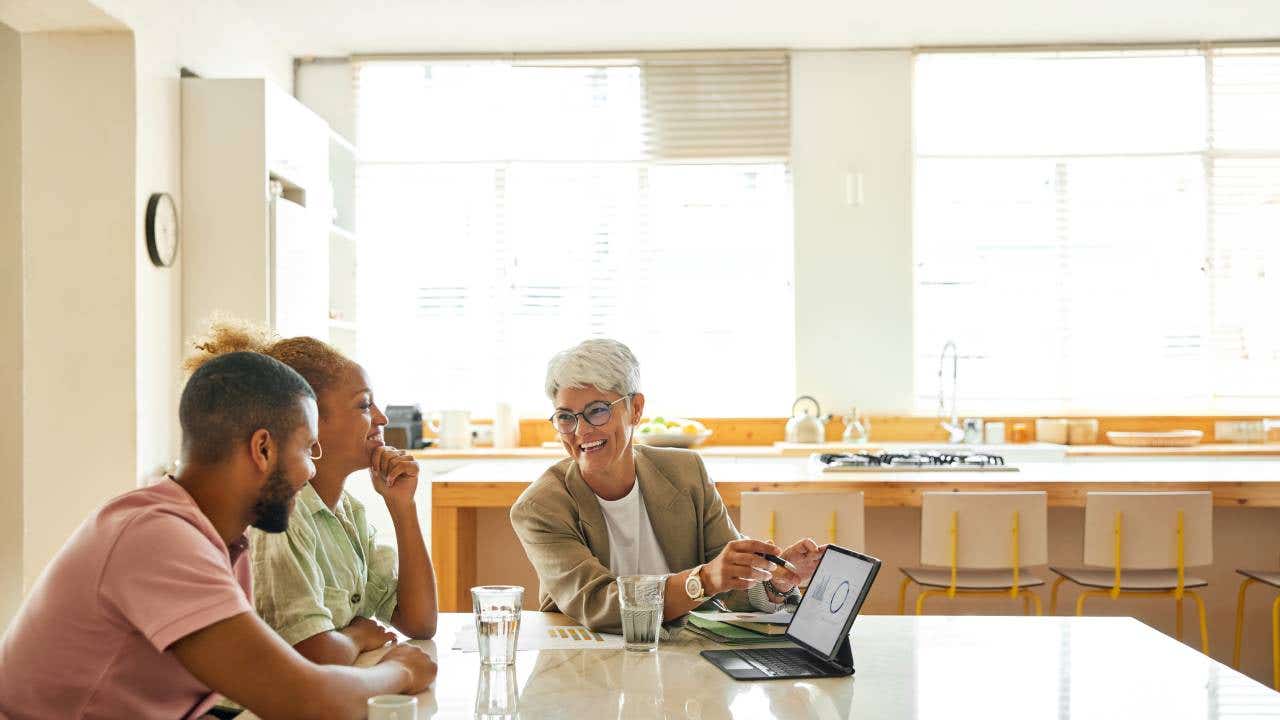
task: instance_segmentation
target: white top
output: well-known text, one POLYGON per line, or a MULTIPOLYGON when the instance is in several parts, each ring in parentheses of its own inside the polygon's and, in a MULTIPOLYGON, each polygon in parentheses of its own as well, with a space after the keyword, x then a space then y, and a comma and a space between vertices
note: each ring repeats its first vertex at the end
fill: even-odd
MULTIPOLYGON (((614 576, 633 575, 666 575, 671 573, 652 528, 637 478, 628 494, 617 500, 606 500, 596 496, 606 521, 610 545, 610 571, 614 576)), ((755 583, 748 591, 748 600, 753 607, 764 612, 776 612, 784 608, 783 604, 770 602, 761 584, 755 583)))
POLYGON ((616 576, 644 574, 653 575, 666 575, 670 572, 651 525, 637 479, 628 495, 616 500, 607 500, 596 496, 605 517, 610 545, 610 572, 616 576))

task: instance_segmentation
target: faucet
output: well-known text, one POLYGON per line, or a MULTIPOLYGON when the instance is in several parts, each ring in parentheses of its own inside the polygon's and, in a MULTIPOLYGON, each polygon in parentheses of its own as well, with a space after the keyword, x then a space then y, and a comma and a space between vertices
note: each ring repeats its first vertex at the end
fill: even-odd
POLYGON ((957 444, 963 442, 964 436, 964 428, 960 425, 956 411, 956 402, 958 367, 958 351, 954 341, 948 340, 944 345, 940 355, 940 360, 938 374, 939 381, 938 400, 938 418, 945 418, 939 423, 949 434, 948 443, 957 444), (952 387, 950 421, 946 421, 944 394, 944 378, 943 374, 948 348, 951 352, 953 361, 952 368, 952 387))

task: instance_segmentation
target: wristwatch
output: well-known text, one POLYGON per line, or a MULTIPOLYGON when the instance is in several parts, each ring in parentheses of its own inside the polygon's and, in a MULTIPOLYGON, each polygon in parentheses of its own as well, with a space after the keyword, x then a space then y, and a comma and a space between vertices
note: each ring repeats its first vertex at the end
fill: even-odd
POLYGON ((684 585, 684 589, 690 600, 700 601, 705 601, 707 598, 704 593, 703 585, 699 575, 703 566, 701 565, 694 568, 687 576, 684 585))

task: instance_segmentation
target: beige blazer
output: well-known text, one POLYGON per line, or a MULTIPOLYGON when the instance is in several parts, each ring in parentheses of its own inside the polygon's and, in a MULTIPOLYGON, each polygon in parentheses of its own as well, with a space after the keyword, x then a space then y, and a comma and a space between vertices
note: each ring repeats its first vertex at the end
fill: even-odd
MULTIPOLYGON (((521 494, 510 512, 511 521, 540 580, 540 610, 562 612, 598 632, 622 632, 617 586, 609 569, 610 551, 607 525, 597 497, 570 458, 553 465, 521 494)), ((673 573, 686 570, 715 558, 727 543, 739 535, 698 454, 687 450, 654 448, 636 445, 633 449, 639 486, 653 531, 667 564, 673 573)), ((727 601, 735 608, 749 608, 745 592, 735 591, 727 601)))

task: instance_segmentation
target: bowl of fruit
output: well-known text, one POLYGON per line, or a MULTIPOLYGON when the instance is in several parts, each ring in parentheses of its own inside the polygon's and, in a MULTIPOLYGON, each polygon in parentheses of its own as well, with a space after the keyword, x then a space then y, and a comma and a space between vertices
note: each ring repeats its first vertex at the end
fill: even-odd
POLYGON ((702 423, 691 419, 655 417, 640 424, 636 431, 636 439, 641 443, 657 447, 667 447, 690 448, 700 444, 712 434, 702 423))

